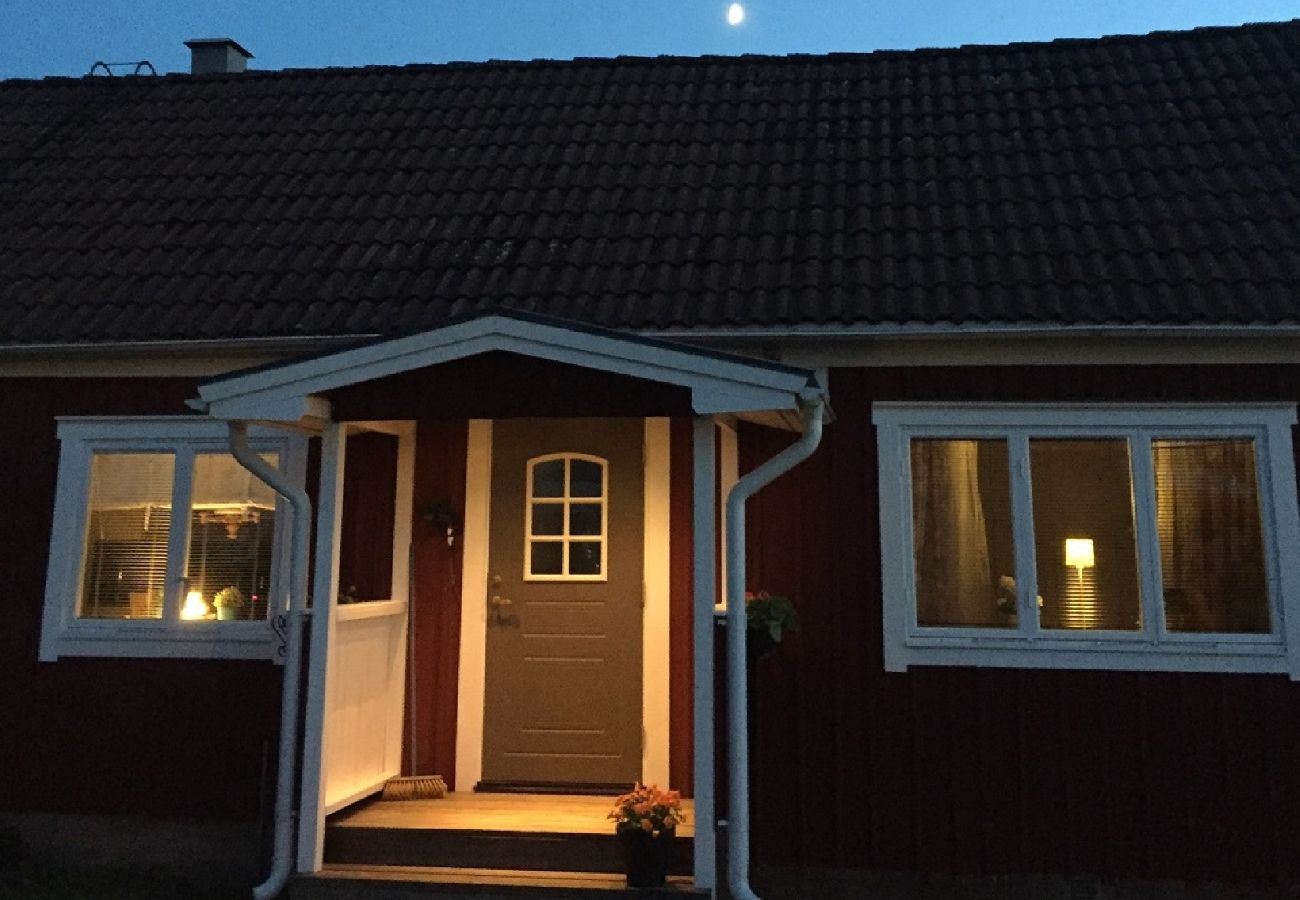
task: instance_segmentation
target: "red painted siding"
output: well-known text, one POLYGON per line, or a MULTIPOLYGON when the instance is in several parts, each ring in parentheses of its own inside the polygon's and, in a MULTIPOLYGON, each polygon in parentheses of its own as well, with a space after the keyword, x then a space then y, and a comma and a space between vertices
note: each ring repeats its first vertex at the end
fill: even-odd
MULTIPOLYGON (((762 862, 964 873, 1056 872, 1200 880, 1294 880, 1300 877, 1300 774, 1292 749, 1300 744, 1300 687, 1279 676, 933 668, 883 672, 875 443, 869 412, 872 400, 1297 400, 1300 366, 835 370, 830 383, 836 418, 816 456, 757 496, 750 507, 749 584, 795 597, 804 629, 756 672, 753 786, 756 859, 762 862)), ((747 426, 742 432, 742 468, 750 468, 789 441, 791 436, 747 426)))
POLYGON ((468 425, 466 421, 424 421, 419 422, 417 430, 413 539, 414 621, 413 698, 408 692, 408 719, 413 708, 416 722, 414 747, 408 728, 406 761, 415 758, 414 774, 440 774, 451 783, 455 776, 455 740, 457 720, 463 530, 468 425), (424 520, 421 513, 435 505, 452 509, 456 520, 455 543, 449 548, 444 530, 424 520))
POLYGON ((687 796, 693 796, 693 698, 693 517, 693 427, 691 417, 678 417, 671 420, 670 443, 670 641, 667 651, 670 657, 670 785, 687 796))
POLYGON ((178 379, 4 379, 0 381, 0 414, 6 425, 0 447, 0 476, 7 515, 0 517, 0 581, 4 586, 5 621, 0 633, 0 710, 4 712, 5 734, 0 743, 0 806, 6 809, 257 818, 264 742, 276 746, 281 670, 268 662, 169 660, 70 659, 38 664, 37 656, 58 455, 56 415, 159 415, 188 413, 183 400, 196 395, 193 381, 178 379))

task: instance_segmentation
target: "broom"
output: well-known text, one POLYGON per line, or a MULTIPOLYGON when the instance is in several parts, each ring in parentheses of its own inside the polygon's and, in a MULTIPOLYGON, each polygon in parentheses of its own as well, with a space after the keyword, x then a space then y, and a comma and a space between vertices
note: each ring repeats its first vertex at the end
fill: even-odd
MULTIPOLYGON (((394 777, 385 782, 380 799, 386 801, 441 799, 447 795, 447 786, 441 775, 415 776, 394 777)), ((415 620, 415 601, 413 579, 414 557, 413 544, 408 551, 408 662, 409 727, 411 738, 411 754, 408 771, 416 769, 416 735, 415 620)))

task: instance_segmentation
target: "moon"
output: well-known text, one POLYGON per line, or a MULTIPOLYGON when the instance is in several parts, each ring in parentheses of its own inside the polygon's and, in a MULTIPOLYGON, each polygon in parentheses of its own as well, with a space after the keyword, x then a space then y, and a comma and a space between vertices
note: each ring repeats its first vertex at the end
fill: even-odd
POLYGON ((729 25, 733 26, 737 26, 742 23, 745 17, 745 8, 739 3, 732 3, 727 10, 727 20, 729 25))

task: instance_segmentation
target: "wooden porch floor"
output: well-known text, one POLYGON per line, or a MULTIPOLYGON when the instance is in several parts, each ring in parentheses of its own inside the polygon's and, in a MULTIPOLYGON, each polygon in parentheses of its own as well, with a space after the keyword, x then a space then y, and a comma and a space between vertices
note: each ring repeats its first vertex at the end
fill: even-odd
MULTIPOLYGON (((612 833, 612 823, 605 818, 612 806, 613 797, 589 796, 455 792, 436 800, 372 801, 335 814, 328 819, 331 828, 365 828, 471 831, 526 832, 548 834, 588 834, 607 835, 612 833)), ((694 838, 694 813, 692 800, 682 800, 687 822, 678 828, 678 838, 694 838)))

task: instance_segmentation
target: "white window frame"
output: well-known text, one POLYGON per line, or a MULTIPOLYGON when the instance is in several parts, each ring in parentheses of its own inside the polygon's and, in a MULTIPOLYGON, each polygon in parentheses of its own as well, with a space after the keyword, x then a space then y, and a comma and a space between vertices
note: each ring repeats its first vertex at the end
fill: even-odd
MULTIPOLYGON (((189 515, 172 517, 162 619, 80 619, 77 614, 82 586, 92 458, 97 453, 174 453, 173 509, 189 509, 195 453, 229 452, 226 423, 206 417, 176 417, 59 417, 57 433, 61 444, 39 657, 42 662, 75 656, 157 658, 171 657, 273 659, 278 642, 270 620, 286 608, 291 511, 285 499, 277 497, 267 621, 180 620, 181 577, 189 538, 189 515)), ((306 437, 263 427, 250 430, 250 446, 257 452, 279 454, 279 469, 297 484, 304 483, 306 437)))
POLYGON ((523 581, 531 582, 608 582, 609 506, 609 460, 598 456, 573 452, 560 452, 533 457, 527 461, 524 536, 523 581), (576 460, 598 464, 601 470, 601 495, 597 497, 575 497, 571 495, 572 486, 570 476, 571 463, 576 460), (564 461, 564 492, 561 497, 534 497, 534 477, 537 466, 552 461, 564 461), (601 508, 601 531, 599 535, 571 536, 570 531, 569 511, 572 504, 587 505, 598 502, 601 508), (600 572, 596 574, 570 574, 570 547, 576 543, 594 543, 598 541, 601 545, 600 572), (537 543, 558 543, 562 549, 562 572, 558 574, 536 574, 532 572, 532 546, 537 543), (561 535, 533 535, 532 529, 534 505, 556 505, 563 509, 563 528, 561 535))
POLYGON ((1295 404, 1091 404, 907 403, 873 403, 873 422, 877 428, 879 507, 882 562, 884 663, 886 671, 903 671, 914 665, 959 665, 1037 668, 1282 673, 1300 681, 1300 529, 1291 428, 1297 421, 1295 404), (1254 441, 1270 612, 1269 634, 1172 634, 1165 630, 1155 526, 1154 485, 1149 449, 1152 438, 1252 438, 1254 441), (1039 630, 1028 462, 1028 438, 1129 438, 1144 626, 1141 632, 1039 630), (1013 632, 1000 628, 924 627, 917 625, 915 571, 913 550, 910 442, 914 438, 1005 438, 1009 448, 1019 626, 1013 632))

